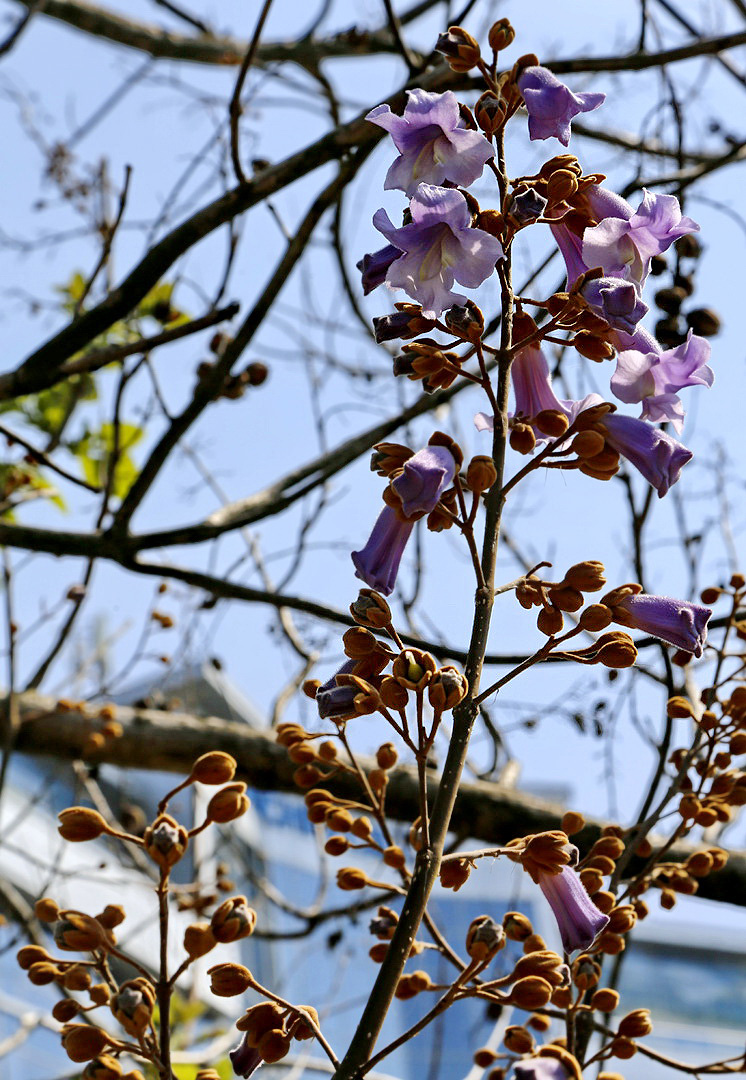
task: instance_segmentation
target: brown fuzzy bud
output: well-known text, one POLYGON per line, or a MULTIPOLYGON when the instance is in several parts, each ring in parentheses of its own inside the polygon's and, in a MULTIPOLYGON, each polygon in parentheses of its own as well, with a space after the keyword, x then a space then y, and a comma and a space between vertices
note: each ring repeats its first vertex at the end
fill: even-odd
POLYGON ((478 64, 481 56, 479 45, 473 36, 460 26, 451 26, 446 33, 440 33, 436 43, 436 50, 446 57, 449 65, 454 72, 461 73, 467 72, 478 64))
POLYGON ((530 1011, 546 1006, 552 997, 552 987, 549 982, 539 976, 530 976, 519 980, 512 987, 510 997, 510 1003, 523 1010, 530 1011))
POLYGON ((513 421, 509 437, 509 442, 512 449, 519 453, 526 455, 532 453, 536 445, 536 437, 534 431, 529 425, 519 422, 513 421))
POLYGON ((57 947, 65 951, 76 951, 87 952, 96 950, 104 945, 104 931, 98 921, 82 913, 69 910, 61 910, 60 916, 53 928, 54 939, 57 947))
POLYGON ((385 769, 392 769, 398 760, 398 753, 394 744, 388 741, 380 746, 376 754, 376 760, 379 767, 385 769))
POLYGON ((374 792, 379 795, 384 791, 388 783, 388 776, 385 770, 379 769, 372 769, 368 774, 368 781, 374 792))
POLYGON ((563 816, 561 824, 561 829, 566 835, 571 836, 581 831, 585 826, 585 819, 582 814, 574 811, 567 811, 563 816))
POLYGON ((236 760, 229 754, 219 751, 212 751, 202 755, 193 764, 190 776, 192 780, 208 785, 216 785, 226 783, 233 779, 237 766, 236 760))
POLYGON ((547 949, 546 943, 542 936, 537 933, 531 933, 523 942, 523 950, 525 954, 544 951, 547 949))
POLYGON ((519 912, 507 912, 503 918, 503 927, 505 930, 507 938, 514 941, 522 942, 531 936, 533 930, 532 925, 528 917, 519 912))
POLYGON ((619 1024, 618 1031, 619 1036, 629 1038, 638 1038, 647 1036, 652 1032, 653 1026, 650 1017, 650 1009, 642 1008, 631 1012, 624 1017, 619 1024))
POLYGON ((388 951, 388 943, 376 943, 369 951, 369 957, 376 963, 382 963, 388 951))
POLYGON ((243 815, 249 809, 250 801, 246 794, 246 784, 241 782, 229 784, 213 795, 208 805, 206 817, 211 821, 222 824, 232 821, 243 815))
POLYGON ((584 609, 579 618, 579 624, 582 629, 592 632, 599 632, 607 628, 610 624, 612 620, 612 614, 609 608, 602 604, 592 604, 584 609))
POLYGON ((720 848, 715 847, 708 849, 708 854, 713 858, 713 865, 712 870, 715 872, 723 868, 726 864, 729 857, 728 852, 720 848))
POLYGON ((99 1055, 88 1063, 82 1074, 82 1080, 119 1080, 123 1074, 123 1070, 119 1060, 108 1055, 99 1055))
POLYGON ((115 1018, 129 1035, 139 1039, 151 1023, 153 1011, 155 1004, 155 991, 150 981, 142 977, 122 983, 118 990, 112 997, 110 1003, 110 1009, 115 1018))
POLYGON ((637 1047, 633 1040, 623 1037, 619 1037, 612 1040, 610 1052, 611 1056, 626 1060, 634 1056, 637 1051, 637 1047))
POLYGON ((307 764, 299 767, 293 774, 293 779, 296 785, 302 788, 307 787, 311 787, 318 783, 323 777, 323 773, 315 765, 307 764))
POLYGON ((553 830, 524 837, 516 846, 516 861, 520 862, 535 882, 539 882, 539 874, 543 872, 558 874, 573 861, 573 855, 577 856, 577 851, 569 844, 566 834, 559 830, 553 830))
POLYGON ((474 108, 474 114, 477 124, 489 138, 497 132, 505 122, 507 115, 504 100, 491 91, 486 91, 477 101, 474 108))
POLYGON ((549 1017, 539 1013, 535 1013, 528 1019, 527 1024, 532 1029, 542 1033, 548 1031, 551 1025, 551 1021, 549 1017))
POLYGON ((714 336, 719 333, 721 326, 721 322, 720 318, 716 312, 709 308, 698 308, 687 312, 685 316, 688 327, 696 334, 706 337, 714 336))
POLYGON ((450 859, 441 864, 439 872, 439 879, 442 887, 456 891, 468 880, 471 872, 472 866, 467 860, 455 859, 450 859))
MULTIPOLYGON (((604 856, 612 860, 618 859, 625 850, 625 845, 623 840, 614 836, 603 836, 594 844, 590 854, 594 857, 599 856, 604 856)), ((602 869, 602 873, 606 872, 602 869)))
POLYGON ((89 988, 88 992, 90 999, 94 1005, 99 1006, 107 1004, 110 1000, 111 996, 111 991, 109 986, 104 983, 99 983, 89 988))
POLYGON ((470 958, 484 964, 492 959, 497 952, 505 946, 506 936, 504 928, 490 917, 485 915, 473 919, 466 934, 466 951, 470 958))
POLYGON ((574 612, 583 607, 584 601, 583 594, 577 589, 564 584, 558 587, 550 588, 548 592, 548 598, 551 603, 562 611, 574 612))
POLYGON ((440 712, 450 710, 460 703, 468 692, 468 682, 465 676, 453 666, 446 666, 437 670, 428 684, 428 699, 434 710, 440 712))
POLYGON ((62 1030, 62 1045, 69 1058, 73 1061, 78 1062, 88 1061, 99 1056, 109 1042, 107 1035, 99 1029, 91 1025, 85 1024, 66 1024, 62 1030))
POLYGON ((473 1061, 476 1066, 483 1069, 489 1068, 497 1058, 497 1053, 489 1048, 485 1047, 477 1050, 473 1056, 473 1061))
POLYGON ((572 197, 578 189, 578 182, 576 176, 571 170, 563 169, 557 169, 550 176, 547 183, 547 196, 550 202, 562 202, 572 197))
MULTIPOLYGON (((455 335, 473 343, 480 341, 485 324, 484 316, 479 307, 470 300, 464 305, 454 305, 446 311, 444 318, 447 327, 455 335)), ((483 98, 489 96, 485 94, 483 98)))
POLYGON ((525 1027, 518 1025, 510 1025, 505 1030, 503 1038, 504 1045, 508 1051, 518 1054, 525 1054, 532 1051, 534 1047, 534 1040, 531 1034, 525 1027))
POLYGON ((578 352, 584 357, 598 363, 614 357, 614 347, 603 338, 585 329, 577 330, 571 342, 578 352))
POLYGON ((366 840, 370 838, 373 831, 373 827, 369 818, 365 816, 361 816, 353 820, 350 830, 353 835, 359 839, 366 840))
POLYGON ((349 849, 350 843, 346 837, 339 835, 333 835, 326 840, 324 847, 325 852, 331 856, 335 857, 343 854, 349 849))
POLYGON ((603 888, 603 877, 597 869, 582 868, 579 875, 584 887, 590 896, 592 896, 603 888))
POLYGON ((234 963, 221 963, 207 970, 211 980, 211 992, 217 996, 227 997, 240 995, 253 985, 254 981, 250 971, 242 965, 234 963))
POLYGON ((596 942, 596 946, 600 952, 610 955, 617 955, 625 950, 626 944, 625 939, 619 934, 606 930, 599 935, 596 942))
MULTIPOLYGON (((601 590, 606 583, 604 564, 595 560, 588 560, 573 565, 567 571, 563 580, 563 584, 583 592, 593 592, 601 590)), ((590 431, 582 434, 586 436, 596 434, 590 431)))
POLYGON ((555 636, 562 631, 564 622, 562 612, 558 609, 551 606, 541 608, 537 617, 537 627, 539 631, 549 637, 555 636))
POLYGON ((174 818, 167 814, 160 814, 145 831, 143 835, 144 845, 147 854, 164 870, 170 868, 184 856, 188 843, 187 831, 174 818))
POLYGON ((617 991, 607 988, 602 988, 595 991, 591 1000, 591 1008, 604 1013, 611 1013, 618 1007, 619 1001, 619 995, 617 991))
POLYGON ((289 1051, 291 1042, 290 1037, 281 1029, 273 1029, 266 1032, 259 1040, 256 1048, 265 1063, 275 1063, 285 1057, 289 1051))
POLYGON ((337 873, 337 887, 345 891, 353 891, 362 889, 366 887, 368 883, 367 877, 363 871, 356 867, 343 867, 337 873))
POLYGON ((694 708, 686 698, 679 696, 670 697, 667 703, 667 714, 669 718, 690 718, 694 716, 694 708))
POLYGON ((58 816, 60 823, 58 830, 59 834, 66 840, 70 842, 82 842, 94 839, 107 831, 107 823, 98 811, 83 807, 72 807, 61 812, 58 816))
POLYGON ((507 18, 502 18, 494 23, 491 27, 488 34, 488 42, 491 49, 496 53, 501 51, 508 47, 515 40, 515 31, 510 22, 507 18))
POLYGON ((65 972, 62 979, 63 986, 67 989, 73 991, 82 991, 87 989, 91 986, 92 980, 89 969, 83 965, 75 964, 68 968, 65 972))
POLYGON ((391 845, 384 850, 383 855, 383 860, 386 865, 397 870, 403 870, 406 866, 406 858, 402 849, 397 845, 391 845))
POLYGON ((467 468, 466 475, 466 485, 472 492, 481 493, 490 490, 497 480, 497 472, 492 457, 485 455, 479 455, 472 458, 467 468))
POLYGON ((110 904, 105 907, 103 911, 96 916, 97 921, 106 929, 111 930, 122 924, 126 917, 126 913, 122 905, 114 904, 110 904))
POLYGON ((599 432, 592 430, 579 432, 574 438, 571 445, 571 449, 578 457, 591 459, 602 453, 605 447, 606 443, 604 436, 599 432))
POLYGON ((577 988, 584 991, 597 986, 601 973, 601 967, 588 954, 581 954, 572 964, 571 972, 573 982, 577 988))
POLYGON ((250 936, 256 927, 257 915, 253 908, 249 907, 246 897, 240 895, 224 901, 217 909, 212 916, 210 926, 215 940, 221 943, 229 943, 250 936))
POLYGON ((595 906, 604 914, 609 914, 615 905, 616 899, 613 893, 605 890, 601 890, 594 894, 593 898, 595 906))
POLYGON ((545 948, 527 953, 516 962, 512 977, 516 980, 530 976, 539 976, 545 979, 555 988, 567 982, 567 970, 563 964, 562 958, 556 953, 545 948))
POLYGON ((73 1019, 78 1013, 81 1007, 78 1003, 68 998, 56 1002, 52 1010, 52 1016, 60 1023, 67 1023, 73 1019))
MULTIPOLYGON (((374 629, 380 629, 391 624, 391 613, 388 603, 379 593, 369 589, 361 589, 356 600, 350 607, 350 611, 353 617, 360 625, 374 629)), ((411 457, 411 450, 407 454, 411 457)))
POLYGON ((569 422, 566 415, 558 410, 542 410, 535 418, 535 424, 543 434, 547 435, 552 439, 560 437, 566 432, 569 426, 569 422))
POLYGON ((633 906, 629 904, 625 904, 614 908, 609 914, 609 919, 608 930, 616 934, 624 934, 629 932, 633 928, 637 921, 637 915, 633 906))
POLYGON ((50 898, 42 898, 37 900, 34 906, 34 910, 37 918, 42 922, 47 923, 52 923, 56 921, 59 916, 59 906, 56 901, 50 898))
POLYGON ((28 970, 33 963, 50 961, 50 957, 46 949, 40 946, 34 945, 21 947, 16 956, 18 965, 23 970, 28 970))
POLYGON ((28 966, 28 977, 30 982, 34 985, 46 985, 56 980, 61 971, 51 961, 37 961, 28 966))
POLYGON ((302 1041, 308 1040, 314 1037, 315 1033, 314 1029, 309 1022, 311 1020, 317 1029, 319 1025, 319 1017, 316 1009, 308 1005, 301 1006, 303 1013, 298 1015, 292 1026, 290 1031, 291 1037, 297 1040, 302 1041))
POLYGON ((379 691, 382 704, 388 709, 401 710, 407 707, 408 699, 408 690, 389 675, 383 678, 379 691))

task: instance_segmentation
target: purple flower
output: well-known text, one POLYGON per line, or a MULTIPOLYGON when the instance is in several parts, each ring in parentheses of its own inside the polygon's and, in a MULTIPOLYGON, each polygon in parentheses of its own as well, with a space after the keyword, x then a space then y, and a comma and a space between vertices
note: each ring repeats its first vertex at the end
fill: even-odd
MULTIPOLYGON (((519 350, 515 355, 511 369, 511 377, 515 400, 515 414, 528 418, 536 417, 543 410, 553 410, 564 411, 563 405, 557 398, 553 390, 547 361, 539 345, 535 344, 519 350)), ((547 438, 536 429, 537 439, 547 438)))
POLYGON ((634 281, 641 288, 648 274, 652 257, 665 252, 675 239, 689 233, 699 231, 699 225, 689 218, 682 216, 679 202, 674 195, 655 194, 643 189, 643 199, 636 212, 618 196, 599 188, 589 190, 588 200, 599 222, 596 226, 586 229, 583 235, 582 253, 584 261, 590 266, 602 266, 606 274, 634 281))
POLYGON ((570 1074, 559 1059, 548 1056, 541 1056, 522 1060, 515 1063, 513 1075, 516 1080, 570 1080, 570 1074))
POLYGON ((593 310, 602 317, 613 327, 618 330, 633 333, 638 323, 649 310, 647 305, 641 300, 634 284, 617 277, 603 277, 585 282, 580 293, 587 301, 593 310))
POLYGON ((246 1033, 237 1047, 230 1051, 229 1055, 235 1076, 247 1078, 264 1062, 258 1050, 249 1046, 248 1041, 248 1033, 246 1033))
POLYGON ((410 201, 411 222, 398 229, 394 227, 385 211, 381 209, 374 215, 373 223, 389 242, 404 253, 391 264, 386 277, 389 285, 402 288, 421 305, 425 318, 435 318, 444 310, 455 304, 466 304, 466 297, 451 290, 455 280, 467 288, 477 288, 493 271, 497 260, 503 257, 502 246, 496 238, 480 229, 471 228, 471 215, 465 198, 458 190, 420 184, 410 201))
POLYGON ((402 116, 395 115, 387 104, 378 105, 365 118, 389 132, 400 155, 389 168, 384 185, 385 190, 400 189, 412 196, 420 182, 439 185, 446 181, 466 188, 481 176, 486 161, 495 156, 491 144, 480 132, 466 128, 462 120, 457 99, 451 90, 440 94, 417 89, 407 92, 408 100, 402 116))
POLYGON ((692 452, 670 436, 640 419, 609 413, 603 417, 601 423, 605 429, 608 444, 631 463, 656 490, 661 499, 678 479, 682 468, 693 458, 692 452))
POLYGON ((702 605, 663 596, 637 594, 626 597, 612 607, 614 620, 625 626, 640 630, 700 658, 702 654, 707 635, 707 624, 713 610, 702 605))
POLYGON ((381 512, 374 526, 368 542, 363 549, 352 553, 352 559, 356 569, 356 576, 370 586, 387 596, 393 591, 401 558, 416 519, 431 512, 437 504, 443 491, 450 485, 455 474, 456 462, 449 450, 441 446, 427 446, 406 461, 400 474, 392 483, 392 487, 401 500, 401 516, 387 504, 381 512))
POLYGON ((402 253, 400 249, 390 244, 372 253, 367 253, 356 265, 362 276, 362 283, 364 295, 368 294, 384 282, 389 269, 394 260, 400 257, 402 253))
POLYGON ((387 596, 393 591, 401 558, 413 528, 413 521, 402 521, 390 506, 385 506, 377 519, 367 543, 363 549, 350 553, 356 569, 355 576, 363 581, 370 587, 387 596))
POLYGON ((353 704, 354 698, 359 691, 354 687, 337 685, 336 679, 338 675, 349 674, 354 671, 357 661, 348 659, 335 674, 325 683, 318 688, 315 699, 320 718, 340 718, 354 711, 353 704))
POLYGON ((578 114, 593 111, 605 101, 605 93, 587 93, 575 94, 545 67, 533 66, 524 69, 516 82, 523 96, 529 118, 529 133, 531 140, 544 139, 555 137, 565 146, 569 145, 570 133, 570 121, 578 114))
POLYGON ((609 918, 596 907, 587 892, 578 873, 569 866, 565 866, 558 875, 540 871, 538 883, 553 912, 558 924, 564 950, 568 952, 589 948, 596 937, 608 924, 609 918))
POLYGON ((641 417, 653 421, 671 421, 677 432, 681 432, 685 413, 676 392, 686 387, 698 385, 710 387, 714 380, 714 373, 707 364, 711 349, 708 342, 690 331, 684 344, 663 352, 655 339, 643 329, 633 336, 619 335, 618 346, 617 368, 611 379, 611 389, 617 398, 626 403, 642 403, 641 417))

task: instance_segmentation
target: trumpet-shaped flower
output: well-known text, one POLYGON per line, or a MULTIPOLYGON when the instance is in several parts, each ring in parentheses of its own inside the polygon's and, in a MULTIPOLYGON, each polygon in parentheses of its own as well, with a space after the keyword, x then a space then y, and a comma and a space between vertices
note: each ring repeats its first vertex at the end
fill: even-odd
POLYGON ((614 328, 631 334, 635 331, 637 324, 649 310, 647 305, 641 300, 634 284, 619 277, 603 277, 587 281, 580 291, 593 310, 602 317, 614 328))
POLYGON ((264 1062, 257 1049, 251 1047, 248 1042, 249 1035, 246 1033, 239 1044, 229 1054, 234 1074, 239 1077, 248 1078, 264 1062))
POLYGON ((414 194, 419 183, 440 185, 447 181, 466 188, 481 176, 486 162, 495 155, 491 144, 480 132, 469 129, 464 125, 454 92, 434 93, 416 89, 407 92, 408 100, 402 116, 398 116, 384 103, 367 114, 366 119, 389 132, 399 154, 388 170, 384 185, 385 189, 401 189, 409 195, 414 194))
POLYGON ((677 432, 681 431, 685 414, 677 392, 683 388, 698 385, 710 387, 714 380, 714 373, 707 363, 710 356, 710 346, 706 339, 696 336, 690 331, 684 343, 664 352, 653 337, 644 330, 640 330, 632 337, 619 334, 617 368, 611 379, 611 389, 617 398, 626 403, 642 403, 641 417, 653 421, 671 421, 677 432))
POLYGON ((663 596, 639 594, 626 597, 612 607, 614 620, 625 626, 643 631, 699 658, 702 654, 707 635, 707 625, 713 610, 702 605, 663 596))
POLYGON ((476 288, 493 272, 496 262, 503 257, 502 246, 496 238, 482 230, 471 227, 471 215, 465 198, 459 191, 420 183, 410 201, 411 222, 400 228, 395 228, 383 208, 374 215, 373 223, 389 242, 404 253, 391 263, 386 276, 388 285, 404 289, 422 307, 425 318, 435 318, 444 310, 456 304, 466 304, 467 297, 451 291, 455 281, 467 288, 476 288))
POLYGON ((609 918, 596 907, 587 892, 578 873, 569 866, 565 866, 559 873, 539 872, 538 883, 552 910, 557 922, 565 952, 589 948, 596 937, 608 924, 609 918))
POLYGON ((640 419, 610 413, 603 417, 601 423, 605 430, 608 444, 631 463, 656 490, 661 499, 679 478, 681 470, 693 457, 692 452, 670 436, 640 419))
POLYGON ((571 120, 577 115, 595 110, 605 101, 605 93, 585 93, 575 94, 548 69, 540 66, 532 66, 524 69, 516 82, 523 97, 529 117, 529 133, 531 140, 544 140, 554 136, 565 146, 569 145, 571 120))
POLYGON ((367 544, 362 550, 351 553, 356 570, 356 576, 381 593, 388 596, 393 591, 400 561, 416 520, 434 509, 442 493, 452 483, 457 463, 447 447, 430 445, 416 453, 405 462, 401 473, 392 481, 392 488, 401 501, 401 512, 397 511, 386 505, 379 515, 367 544))
POLYGON ((356 265, 361 274, 364 296, 368 294, 384 282, 389 269, 393 261, 401 256, 402 250, 390 244, 372 253, 366 253, 356 265))

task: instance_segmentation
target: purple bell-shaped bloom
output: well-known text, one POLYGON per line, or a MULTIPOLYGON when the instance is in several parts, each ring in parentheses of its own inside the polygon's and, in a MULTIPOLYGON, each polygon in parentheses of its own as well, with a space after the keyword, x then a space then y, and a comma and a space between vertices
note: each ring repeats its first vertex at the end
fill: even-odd
POLYGON ((569 866, 565 866, 558 874, 540 872, 538 883, 552 910, 558 925, 564 950, 568 952, 589 948, 596 937, 608 924, 609 918, 597 908, 588 894, 578 873, 569 866))
POLYGON ((702 605, 668 597, 640 593, 628 596, 613 605, 614 620, 625 626, 643 631, 699 658, 702 654, 707 635, 707 624, 713 610, 702 605))
POLYGON ((587 301, 593 310, 602 317, 614 328, 632 334, 635 330, 638 323, 650 309, 641 299, 634 284, 617 277, 603 277, 586 281, 581 290, 581 294, 587 301))
POLYGON ((416 520, 434 509, 442 493, 452 483, 457 464, 450 451, 445 446, 429 445, 415 454, 405 462, 401 473, 392 481, 392 487, 401 500, 401 515, 387 504, 379 515, 367 544, 363 549, 352 553, 352 559, 356 569, 356 576, 381 593, 388 596, 393 591, 400 561, 416 520))
POLYGON ((515 1063, 513 1075, 514 1080, 571 1080, 570 1074, 559 1059, 547 1056, 541 1056, 524 1059, 515 1063))
POLYGON ((366 119, 389 132, 399 154, 388 171, 384 185, 385 190, 400 189, 412 196, 420 182, 439 186, 448 181, 459 187, 468 187, 481 176, 486 162, 495 155, 493 147, 481 132, 467 128, 462 119, 457 98, 452 92, 434 93, 419 89, 407 91, 408 100, 402 116, 394 114, 387 104, 379 105, 366 115, 366 119))
POLYGON ((496 262, 504 256, 499 240, 483 230, 471 227, 472 216, 463 194, 455 189, 419 184, 410 201, 411 221, 400 228, 395 228, 384 209, 375 212, 373 223, 389 242, 403 253, 390 264, 385 278, 388 284, 405 290, 422 308, 422 314, 427 318, 436 318, 441 312, 454 305, 466 305, 467 299, 463 294, 452 292, 455 281, 467 288, 475 289, 493 273, 496 262))
POLYGON ((251 1047, 248 1043, 248 1033, 246 1033, 237 1047, 229 1052, 229 1055, 235 1076, 247 1078, 264 1062, 257 1049, 251 1047))
POLYGON ((611 379, 611 389, 618 399, 627 403, 642 403, 641 417, 656 422, 671 421, 677 432, 681 431, 685 414, 677 392, 686 387, 698 385, 710 387, 714 380, 714 373, 707 363, 710 357, 710 346, 706 339, 696 336, 690 331, 685 342, 664 352, 652 336, 642 329, 633 336, 618 334, 618 346, 617 368, 611 379))
POLYGON ((347 686, 339 686, 336 681, 337 675, 349 674, 353 672, 357 662, 353 660, 347 660, 338 671, 317 690, 315 700, 320 718, 324 719, 328 718, 332 719, 345 716, 354 711, 353 706, 354 698, 359 691, 355 687, 347 686))
POLYGON ((529 118, 528 125, 531 140, 543 140, 555 136, 565 147, 570 143, 570 122, 578 114, 593 111, 605 101, 605 93, 585 93, 575 94, 548 69, 540 66, 532 66, 524 69, 518 78, 517 85, 524 99, 529 118))
POLYGON ((357 262, 357 269, 361 272, 363 292, 367 295, 386 281, 386 276, 392 263, 402 255, 402 250, 390 244, 375 252, 365 254, 362 259, 357 262))
POLYGON ((693 457, 692 452, 672 437, 642 420, 617 414, 608 413, 601 422, 606 431, 607 443, 629 461, 656 490, 659 497, 663 497, 672 485, 678 481, 681 470, 693 457))

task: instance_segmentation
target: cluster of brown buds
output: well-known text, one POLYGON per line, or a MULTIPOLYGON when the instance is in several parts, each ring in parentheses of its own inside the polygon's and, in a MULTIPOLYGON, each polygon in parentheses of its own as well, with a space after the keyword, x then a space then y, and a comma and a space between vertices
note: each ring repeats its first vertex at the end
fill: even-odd
POLYGON ((247 1075, 262 1063, 275 1063, 286 1057, 291 1048, 292 1040, 305 1041, 320 1036, 318 1012, 311 1005, 294 1006, 273 995, 258 983, 247 968, 237 962, 215 965, 209 971, 212 992, 217 996, 226 997, 238 996, 250 989, 270 999, 249 1007, 236 1023, 236 1027, 242 1034, 242 1042, 230 1053, 236 1075, 247 1075))
MULTIPOLYGON (((516 597, 524 609, 539 608, 537 627, 540 632, 553 639, 563 631, 564 615, 578 613, 574 626, 557 641, 563 642, 583 631, 598 633, 605 630, 614 621, 622 621, 626 616, 616 605, 618 590, 606 594, 600 603, 586 605, 584 593, 600 591, 606 583, 603 564, 593 559, 572 565, 561 580, 555 582, 541 579, 532 571, 516 585, 516 597)), ((612 668, 632 667, 637 657, 637 650, 631 637, 626 632, 610 631, 602 634, 592 645, 580 650, 555 654, 580 663, 593 664, 599 663, 612 668)), ((639 586, 626 587, 639 590, 639 586)))
POLYGON ((121 737, 123 732, 122 726, 115 718, 116 714, 113 706, 108 704, 101 706, 92 713, 85 702, 74 701, 67 698, 62 698, 57 701, 57 707, 58 711, 74 712, 87 718, 90 724, 90 729, 84 741, 80 752, 82 758, 88 759, 101 752, 108 743, 121 737))
MULTIPOLYGON (((87 1063, 83 1076, 86 1080, 114 1080, 119 1077, 143 1080, 140 1070, 125 1072, 120 1060, 123 1055, 138 1057, 164 1072, 163 1039, 157 1035, 176 980, 196 960, 220 944, 235 942, 253 933, 257 917, 244 895, 225 898, 208 920, 187 926, 184 935, 185 958, 171 979, 163 969, 155 977, 118 945, 114 930, 126 918, 122 906, 111 904, 95 917, 76 910, 62 910, 51 897, 36 902, 36 916, 49 925, 57 951, 84 953, 84 958, 67 959, 53 956, 40 945, 22 947, 17 960, 35 986, 56 983, 66 996, 54 1006, 53 1016, 63 1024, 61 1044, 72 1061, 87 1063), (89 1019, 88 1013, 106 1006, 127 1037, 116 1035, 89 1019), (137 972, 135 977, 119 982, 112 970, 112 960, 137 972), (87 1003, 76 998, 74 994, 87 994, 87 1003), (162 1015, 156 1024, 156 1002, 162 1015), (86 1023, 73 1022, 79 1015, 86 1023)), ((139 847, 159 869, 158 900, 163 928, 169 925, 165 917, 172 894, 169 878, 171 868, 183 858, 193 837, 211 824, 233 821, 250 807, 245 784, 234 781, 237 761, 220 750, 204 754, 194 762, 189 775, 163 798, 154 819, 145 829, 141 837, 114 829, 96 809, 74 806, 59 814, 61 836, 68 842, 86 842, 105 836, 139 847), (178 792, 195 783, 219 787, 208 803, 204 822, 188 830, 166 811, 169 801, 178 792)), ((207 903, 189 905, 203 914, 207 903)))

